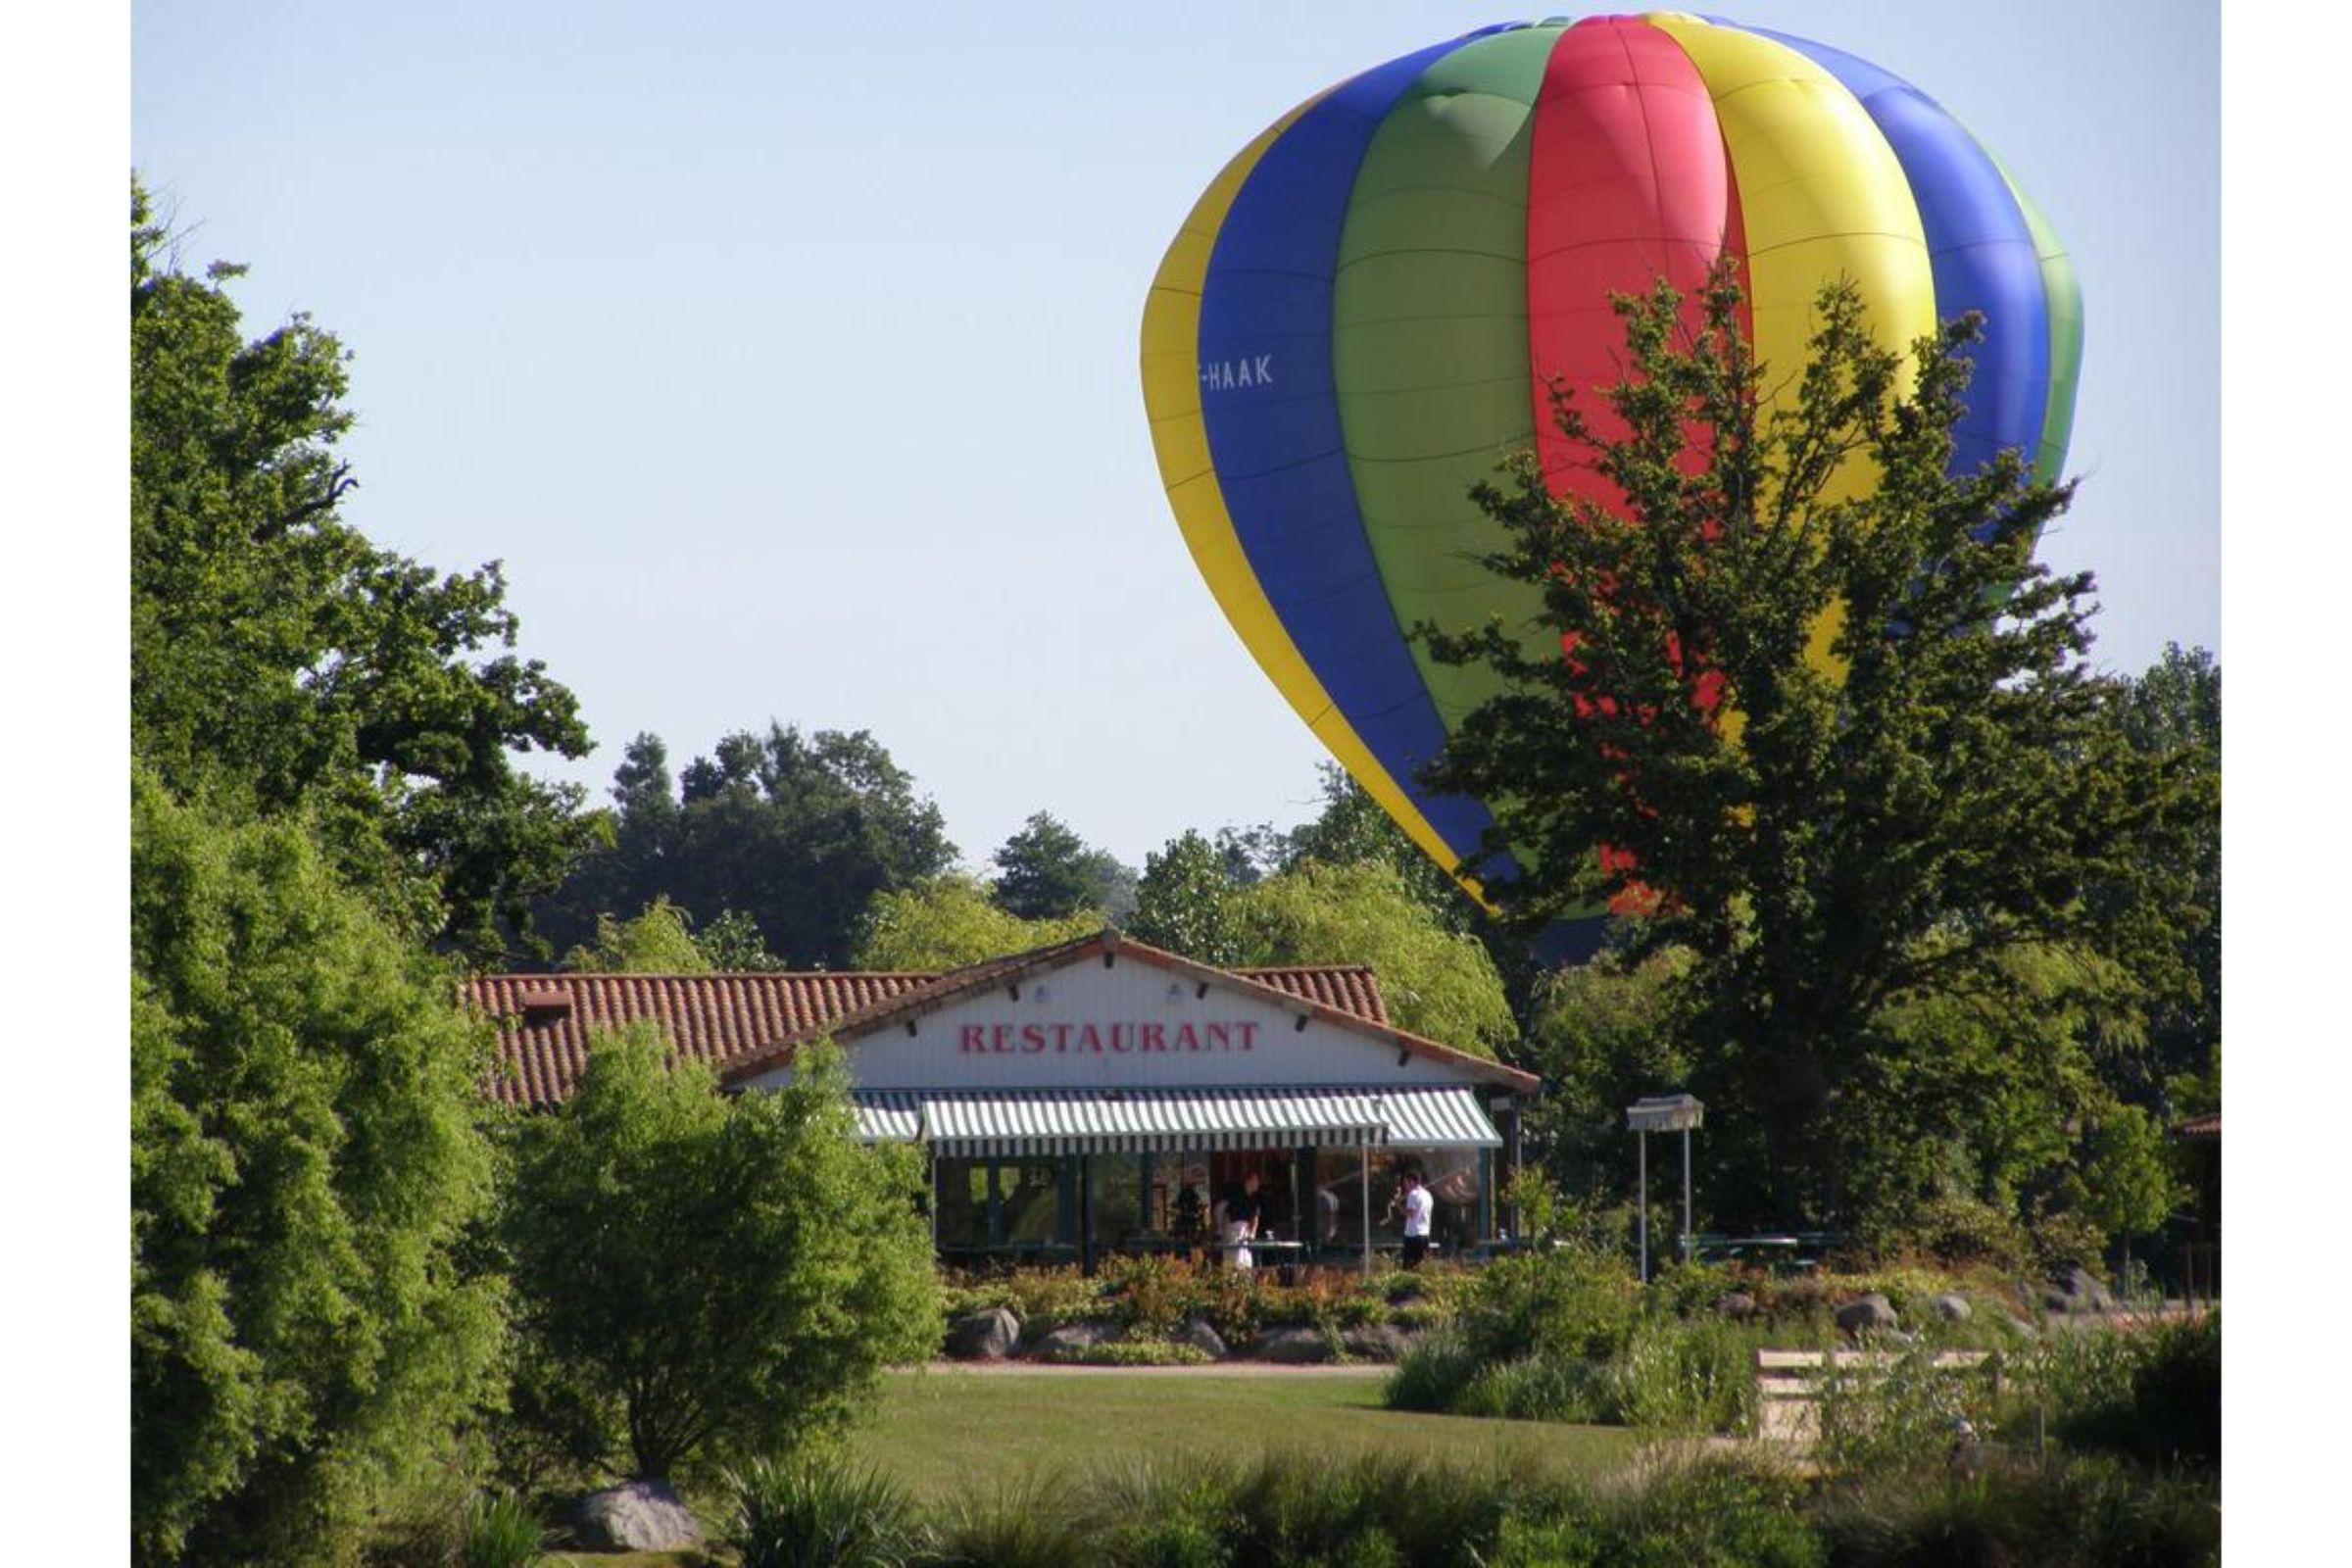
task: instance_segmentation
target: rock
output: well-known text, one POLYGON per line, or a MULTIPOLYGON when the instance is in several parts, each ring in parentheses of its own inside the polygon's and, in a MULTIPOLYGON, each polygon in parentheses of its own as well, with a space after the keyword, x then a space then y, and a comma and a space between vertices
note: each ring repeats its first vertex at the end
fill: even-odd
POLYGON ((1752 1296, 1740 1292, 1728 1293, 1717 1299, 1713 1308, 1718 1315, 1734 1321, 1746 1321, 1756 1316, 1757 1304, 1752 1296))
POLYGON ((1049 1358, 1077 1351, 1090 1347, 1116 1342, 1123 1338, 1123 1331, 1115 1324, 1097 1321, 1085 1321, 1062 1326, 1046 1335, 1036 1346, 1036 1352, 1040 1357, 1049 1358))
POLYGON ((655 1480, 634 1482, 589 1494, 580 1500, 574 1511, 573 1534, 580 1548, 589 1551, 676 1551, 700 1544, 701 1533, 692 1515, 666 1482, 655 1480))
POLYGON ((1229 1353, 1228 1348, 1220 1335, 1203 1319, 1195 1316, 1187 1321, 1177 1337, 1177 1343, 1197 1348, 1216 1359, 1224 1359, 1229 1353))
POLYGON ((1936 1314, 1945 1322, 1965 1322, 1972 1316, 1973 1310, 1970 1302, 1963 1297, 1954 1293, 1942 1293, 1931 1298, 1931 1305, 1936 1314))
POLYGON ((1011 1311, 1000 1305, 956 1319, 949 1327, 946 1342, 947 1354, 957 1360, 1002 1360, 1017 1352, 1020 1341, 1020 1323, 1011 1311))
POLYGON ((2054 1294, 2063 1299, 2064 1305, 2052 1308, 2074 1313, 2109 1312, 2115 1309, 2114 1298, 2106 1287, 2096 1276, 2078 1266, 2053 1276, 2054 1294))
POLYGON ((1342 1335, 1343 1346, 1349 1355, 1368 1360, 1393 1363, 1401 1360, 1412 1345, 1412 1337, 1396 1326, 1382 1324, 1348 1329, 1342 1335))
POLYGON ((1871 1293, 1838 1307, 1835 1316, 1838 1327, 1849 1335, 1859 1336, 1866 1332, 1892 1330, 1899 1326, 1897 1317, 1889 1301, 1883 1294, 1871 1293))
POLYGON ((1262 1331, 1251 1347, 1252 1357, 1285 1364, 1304 1364, 1325 1362, 1330 1356, 1330 1344, 1319 1330, 1301 1327, 1272 1328, 1262 1331))

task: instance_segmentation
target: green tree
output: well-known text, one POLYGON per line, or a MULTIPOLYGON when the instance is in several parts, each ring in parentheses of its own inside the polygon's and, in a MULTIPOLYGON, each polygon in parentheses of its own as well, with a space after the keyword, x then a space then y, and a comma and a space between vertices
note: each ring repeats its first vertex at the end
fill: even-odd
POLYGON ((354 417, 344 406, 348 356, 336 338, 302 316, 250 342, 223 284, 242 269, 217 263, 199 277, 180 270, 169 236, 134 178, 131 195, 131 731, 133 750, 178 794, 207 789, 255 812, 307 809, 341 873, 404 925, 487 960, 522 941, 529 899, 556 884, 588 838, 574 787, 542 784, 514 768, 514 753, 585 754, 589 741, 570 691, 512 652, 517 629, 498 564, 448 576, 371 543, 341 516, 356 480, 337 450, 354 417))
POLYGON ((161 1564, 348 1562, 370 1506, 431 1454, 490 1384, 500 1324, 498 1288, 460 1267, 460 1241, 490 1201, 489 1155, 477 1128, 488 1040, 458 1011, 452 979, 340 882, 297 822, 237 823, 175 801, 151 768, 133 764, 131 867, 131 1531, 134 1561, 161 1564))
POLYGON ((1234 916, 1243 962, 1260 965, 1364 963, 1375 969, 1392 1016, 1406 1029, 1459 1049, 1490 1056, 1514 1040, 1517 1030, 1498 973, 1477 939, 1449 929, 1417 899, 1396 867, 1375 861, 1334 866, 1310 861, 1243 889, 1235 896, 1234 916))
POLYGON ((1196 830, 1187 830, 1157 853, 1148 855, 1127 929, 1139 940, 1212 965, 1225 966, 1244 961, 1245 949, 1235 906, 1240 889, 1226 854, 1196 830))
POLYGON ((714 967, 698 942, 684 913, 660 896, 635 917, 621 921, 608 914, 599 916, 594 945, 573 947, 565 956, 562 967, 577 973, 679 974, 708 973, 714 967))
MULTIPOLYGON (((1634 1100, 1650 1094, 1710 1090, 1690 1051, 1685 981, 1692 961, 1688 951, 1670 947, 1633 962, 1621 952, 1606 950, 1585 964, 1551 971, 1540 984, 1520 1064, 1544 1078, 1545 1094, 1528 1112, 1527 1128, 1553 1180, 1571 1197, 1618 1196, 1631 1191, 1624 1111, 1634 1100)), ((1723 1163, 1709 1143, 1709 1170, 1723 1163)))
POLYGON ((1621 504, 1552 497, 1531 456, 1475 495, 1504 543, 1484 560, 1537 608, 1530 623, 1421 630, 1435 658, 1490 671, 1498 694, 1468 714, 1427 780, 1493 804, 1498 825, 1488 850, 1515 847, 1524 874, 1494 889, 1506 911, 1529 924, 1627 894, 1653 902, 1635 948, 1687 947, 1694 1035, 1738 1068, 1723 1102, 1710 1104, 1710 1137, 1752 1134, 1771 1218, 1834 1217, 1839 1205, 1836 1106, 1872 1063, 1875 1019, 1903 999, 2003 989, 2003 958, 2025 949, 2070 949, 2115 986, 2148 996, 2182 984, 2181 934, 2193 895, 2180 854, 2210 799, 2212 782, 2177 751, 2136 750, 2121 722, 2122 690, 2087 669, 2090 576, 2055 577, 2032 559, 2037 530, 2066 507, 2072 488, 2031 481, 2014 452, 1971 474, 1946 475, 1975 324, 1961 321, 1903 357, 1875 344, 1850 285, 1824 291, 1805 367, 1759 367, 1739 330, 1738 291, 1727 269, 1689 309, 1669 287, 1621 304, 1630 374, 1605 397, 1624 433, 1604 436, 1566 399, 1559 422, 1621 504), (1792 406, 1765 414, 1767 386, 1793 376, 1792 406))
POLYGON ((2208 651, 2168 644, 2162 659, 2133 681, 2125 703, 2124 724, 2133 744, 2150 755, 2183 755, 2211 783, 2206 808, 2188 849, 2187 871, 2193 886, 2189 903, 2197 914, 2189 941, 2189 961, 2196 983, 2192 992, 2162 1000, 2149 1021, 2147 1067, 2153 1083, 2130 1086, 2135 1098, 2164 1103, 2176 1117, 2219 1109, 2221 1093, 2222 997, 2222 861, 2219 797, 2222 741, 2221 669, 2208 651))
POLYGON ((1136 874, 1106 851, 1087 846, 1077 834, 1047 811, 1033 813, 992 858, 999 871, 993 894, 1001 907, 1023 919, 1056 919, 1090 910, 1115 923, 1127 916, 1135 901, 1136 874))
POLYGON ((725 1098, 700 1063, 670 1060, 661 1041, 641 1031, 595 1046, 573 1100, 517 1130, 513 1197, 505 1216, 519 1326, 530 1348, 527 1359, 578 1393, 566 1407, 601 1418, 600 1444, 643 1477, 674 1477, 684 1468, 792 1450, 845 1424, 873 1392, 884 1366, 932 1354, 943 1329, 917 1158, 909 1149, 856 1142, 840 1061, 825 1046, 802 1051, 793 1080, 782 1088, 725 1098))
POLYGON ((869 906, 852 956, 858 968, 896 971, 942 971, 1088 935, 1102 928, 1102 915, 1090 909, 1055 918, 1025 919, 1004 910, 979 883, 966 876, 950 875, 877 896, 869 906))
POLYGON ((727 909, 693 936, 707 967, 720 972, 776 972, 787 967, 765 946, 756 920, 744 911, 727 909))
POLYGON ((840 968, 850 964, 858 927, 875 896, 944 874, 956 859, 937 806, 917 795, 911 778, 871 735, 770 726, 764 736, 742 731, 722 738, 710 755, 688 763, 672 796, 665 750, 656 736, 637 736, 616 774, 605 845, 584 858, 566 885, 539 906, 539 917, 550 935, 563 944, 592 942, 598 916, 665 899, 698 921, 735 910, 777 966, 799 969, 840 968))

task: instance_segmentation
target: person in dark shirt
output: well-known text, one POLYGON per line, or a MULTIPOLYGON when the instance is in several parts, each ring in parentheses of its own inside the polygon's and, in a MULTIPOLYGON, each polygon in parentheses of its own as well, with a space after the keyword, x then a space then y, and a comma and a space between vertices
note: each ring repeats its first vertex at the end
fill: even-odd
POLYGON ((1264 1217, 1264 1203, 1259 1195, 1259 1177, 1255 1171, 1249 1171, 1238 1184, 1229 1184, 1219 1199, 1219 1239, 1228 1245, 1234 1268, 1248 1269, 1253 1266, 1253 1258, 1248 1244, 1257 1236, 1264 1217))

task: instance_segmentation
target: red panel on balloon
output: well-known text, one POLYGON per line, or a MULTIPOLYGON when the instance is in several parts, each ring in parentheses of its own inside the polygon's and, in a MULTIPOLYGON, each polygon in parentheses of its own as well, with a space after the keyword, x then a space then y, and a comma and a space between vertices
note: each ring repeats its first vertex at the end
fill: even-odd
MULTIPOLYGON (((1555 493, 1576 493, 1605 505, 1618 499, 1598 477, 1575 467, 1577 455, 1557 429, 1547 391, 1553 378, 1568 387, 1599 437, 1621 436, 1624 426, 1596 394, 1622 377, 1623 325, 1606 303, 1608 292, 1643 293, 1662 277, 1693 296, 1726 245, 1740 254, 1737 194, 1712 101, 1694 66, 1668 34, 1636 19, 1587 19, 1563 32, 1548 58, 1532 137, 1528 220, 1530 353, 1536 383, 1538 452, 1555 493)), ((1694 297, 1685 307, 1687 320, 1698 325, 1700 304, 1694 297)))

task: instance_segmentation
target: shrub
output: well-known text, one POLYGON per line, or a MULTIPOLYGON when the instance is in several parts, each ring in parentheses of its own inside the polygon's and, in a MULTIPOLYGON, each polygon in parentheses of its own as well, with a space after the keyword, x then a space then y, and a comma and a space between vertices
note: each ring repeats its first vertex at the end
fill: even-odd
POLYGON ((466 1506, 462 1528, 462 1560, 466 1568, 529 1568, 542 1560, 548 1536, 526 1505, 509 1494, 475 1495, 466 1506))
POLYGON ((1610 1396, 1604 1386, 1606 1365, 1553 1356, 1533 1356, 1484 1365, 1458 1390, 1446 1407, 1452 1414, 1509 1419, 1593 1422, 1609 1419, 1610 1396))
POLYGON ((1610 1364, 1603 1385, 1611 1396, 1606 1417, 1628 1425, 1688 1434, 1743 1434, 1753 1429, 1757 1396, 1752 1356, 1757 1335, 1707 1317, 1687 1321, 1663 1320, 1644 1323, 1634 1331, 1621 1354, 1610 1364))
POLYGON ((2074 1446, 2114 1450, 2153 1461, 2218 1465, 2221 1451, 2221 1332, 2218 1312, 2195 1321, 2051 1333, 2022 1362, 2008 1415, 2021 1428, 2040 1414, 2049 1436, 2074 1446))
POLYGON ((1099 1560, 1089 1527, 1066 1486, 1031 1477, 999 1486, 986 1494, 962 1493, 948 1504, 934 1530, 931 1548, 923 1560, 927 1568, 1071 1568, 1099 1560))
POLYGON ((520 1129, 505 1226, 525 1345, 553 1379, 618 1394, 608 1444, 627 1447, 635 1476, 667 1477, 698 1460, 770 1451, 845 1422, 887 1364, 934 1354, 942 1336, 929 1235, 913 1201, 922 1188, 919 1164, 907 1149, 856 1143, 839 1057, 827 1050, 801 1052, 790 1084, 730 1099, 719 1094, 706 1066, 671 1059, 659 1039, 625 1036, 596 1045, 571 1101, 520 1129))
POLYGON ((1567 1494, 1513 1512, 1498 1523, 1494 1550, 1484 1560, 1494 1568, 1817 1568, 1827 1560, 1822 1542, 1801 1508, 1802 1493, 1795 1481, 1769 1463, 1724 1456, 1667 1461, 1607 1496, 1567 1494))
POLYGON ((1824 1467, 1851 1472, 1924 1470, 1948 1463, 1964 1422, 1981 1436, 1995 1424, 1988 1378, 1977 1372, 1936 1368, 1934 1345, 1924 1342, 1908 1349, 1886 1367, 1825 1368, 1820 1380, 1820 1437, 1814 1452, 1824 1467))
POLYGON ((1477 1375, 1482 1362, 1464 1335, 1451 1328, 1441 1328, 1426 1334, 1406 1351, 1385 1385, 1385 1403, 1392 1409, 1443 1412, 1450 1409, 1455 1396, 1477 1375))
POLYGON ((1186 1457, 1099 1474, 1092 1502, 1095 1516, 1106 1522, 1104 1559, 1115 1568, 1230 1568, 1235 1563, 1231 1544, 1236 1528, 1233 1500, 1238 1475, 1231 1464, 1203 1457, 1186 1457))
POLYGON ((885 1478, 872 1471, 854 1471, 836 1457, 785 1462, 760 1459, 726 1477, 732 1509, 724 1540, 737 1552, 740 1568, 904 1568, 916 1560, 922 1538, 906 1496, 885 1478))
POLYGON ((2218 1494, 2210 1485, 2148 1475, 2108 1459, 2075 1459, 1993 1469, 1972 1477, 1937 1474, 1886 1477, 1835 1493, 1819 1510, 1820 1528, 1838 1563, 1855 1568, 1969 1568, 1991 1563, 2031 1563, 2055 1568, 2166 1568, 2218 1562, 2221 1531, 2218 1494))
POLYGON ((1457 1325, 1482 1361, 1503 1361, 1532 1355, 1570 1359, 1605 1359, 1623 1344, 1632 1322, 1640 1288, 1624 1259, 1594 1247, 1564 1244, 1497 1259, 1482 1271, 1459 1307, 1457 1325))
POLYGON ((1271 1568, 1306 1568, 1310 1564, 1346 1563, 1366 1568, 1388 1568, 1401 1559, 1387 1526, 1392 1511, 1409 1507, 1422 1491, 1419 1467, 1407 1457, 1369 1453, 1345 1460, 1275 1452, 1241 1474, 1233 1494, 1234 1530, 1231 1543, 1235 1561, 1271 1568))

